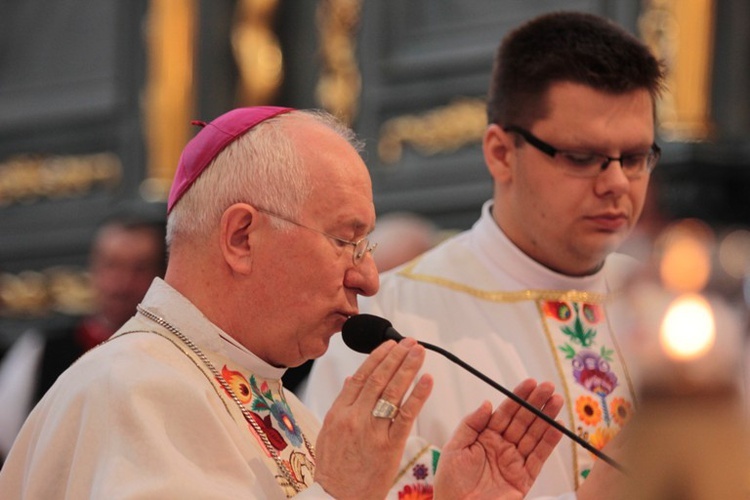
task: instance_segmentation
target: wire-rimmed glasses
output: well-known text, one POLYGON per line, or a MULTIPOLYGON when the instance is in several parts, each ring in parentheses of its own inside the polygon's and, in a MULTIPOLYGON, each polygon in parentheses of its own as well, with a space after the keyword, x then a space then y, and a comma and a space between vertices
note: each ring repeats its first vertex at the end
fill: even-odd
POLYGON ((254 207, 259 211, 273 217, 320 234, 332 240, 341 246, 353 246, 353 261, 354 265, 358 265, 363 259, 366 253, 371 253, 375 251, 378 243, 371 243, 367 236, 356 241, 352 241, 344 239, 305 225, 276 213, 259 207, 254 207))

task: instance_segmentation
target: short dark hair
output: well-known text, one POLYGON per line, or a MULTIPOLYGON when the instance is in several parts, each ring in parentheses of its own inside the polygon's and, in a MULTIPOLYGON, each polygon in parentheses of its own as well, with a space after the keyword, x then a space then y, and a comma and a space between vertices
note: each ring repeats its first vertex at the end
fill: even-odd
POLYGON ((92 245, 96 244, 97 239, 104 230, 114 227, 120 228, 129 232, 148 231, 159 245, 158 255, 159 277, 163 276, 166 269, 167 257, 166 232, 166 203, 151 203, 139 201, 125 201, 118 205, 101 219, 97 225, 92 245))
POLYGON ((611 21, 591 14, 574 12, 557 12, 537 17, 515 29, 504 38, 496 54, 489 91, 487 111, 489 123, 529 127, 547 113, 544 97, 551 84, 564 81, 582 84, 602 91, 619 94, 638 89, 648 89, 654 103, 663 89, 664 67, 641 41, 611 21))

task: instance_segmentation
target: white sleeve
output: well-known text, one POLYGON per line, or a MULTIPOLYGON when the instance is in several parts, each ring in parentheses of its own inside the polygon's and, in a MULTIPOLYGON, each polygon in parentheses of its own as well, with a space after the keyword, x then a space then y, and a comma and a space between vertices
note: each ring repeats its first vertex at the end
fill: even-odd
POLYGON ((106 353, 119 348, 114 341, 88 352, 62 375, 32 412, 23 427, 0 473, 0 491, 9 498, 109 498, 280 498, 284 496, 273 474, 269 474, 264 453, 243 425, 237 424, 204 376, 183 353, 156 345, 157 340, 145 339, 143 351, 152 351, 150 356, 139 356, 127 351, 106 353))
POLYGON ((42 355, 44 350, 45 342, 44 336, 34 330, 30 330, 21 335, 6 354, 0 366, 0 452, 1 456, 7 456, 14 440, 30 411, 42 355))

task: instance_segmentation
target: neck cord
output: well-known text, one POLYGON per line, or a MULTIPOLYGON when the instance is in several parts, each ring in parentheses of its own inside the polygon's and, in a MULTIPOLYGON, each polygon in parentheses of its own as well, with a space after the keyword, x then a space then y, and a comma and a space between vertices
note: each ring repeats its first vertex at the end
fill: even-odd
MULTIPOLYGON (((144 308, 139 304, 136 311, 164 328, 174 335, 193 352, 208 369, 241 411, 246 420, 261 439, 268 452, 276 463, 278 468, 284 477, 298 494, 306 486, 300 486, 300 482, 292 474, 270 442, 266 434, 260 427, 249 411, 236 395, 229 384, 207 357, 194 343, 177 328, 152 312, 144 308)), ((314 460, 315 454, 313 447, 305 435, 301 432, 306 447, 314 460)))

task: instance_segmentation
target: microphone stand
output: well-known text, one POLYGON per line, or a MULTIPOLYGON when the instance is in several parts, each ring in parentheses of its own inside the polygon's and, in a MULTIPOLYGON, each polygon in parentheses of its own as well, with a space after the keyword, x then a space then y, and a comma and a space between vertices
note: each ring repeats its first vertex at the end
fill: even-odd
POLYGON ((613 459, 593 446, 588 442, 577 435, 526 401, 477 370, 453 354, 439 347, 426 342, 418 341, 418 343, 427 349, 437 352, 465 369, 490 385, 555 428, 587 450, 610 465, 622 472, 625 472, 623 466, 613 459))

